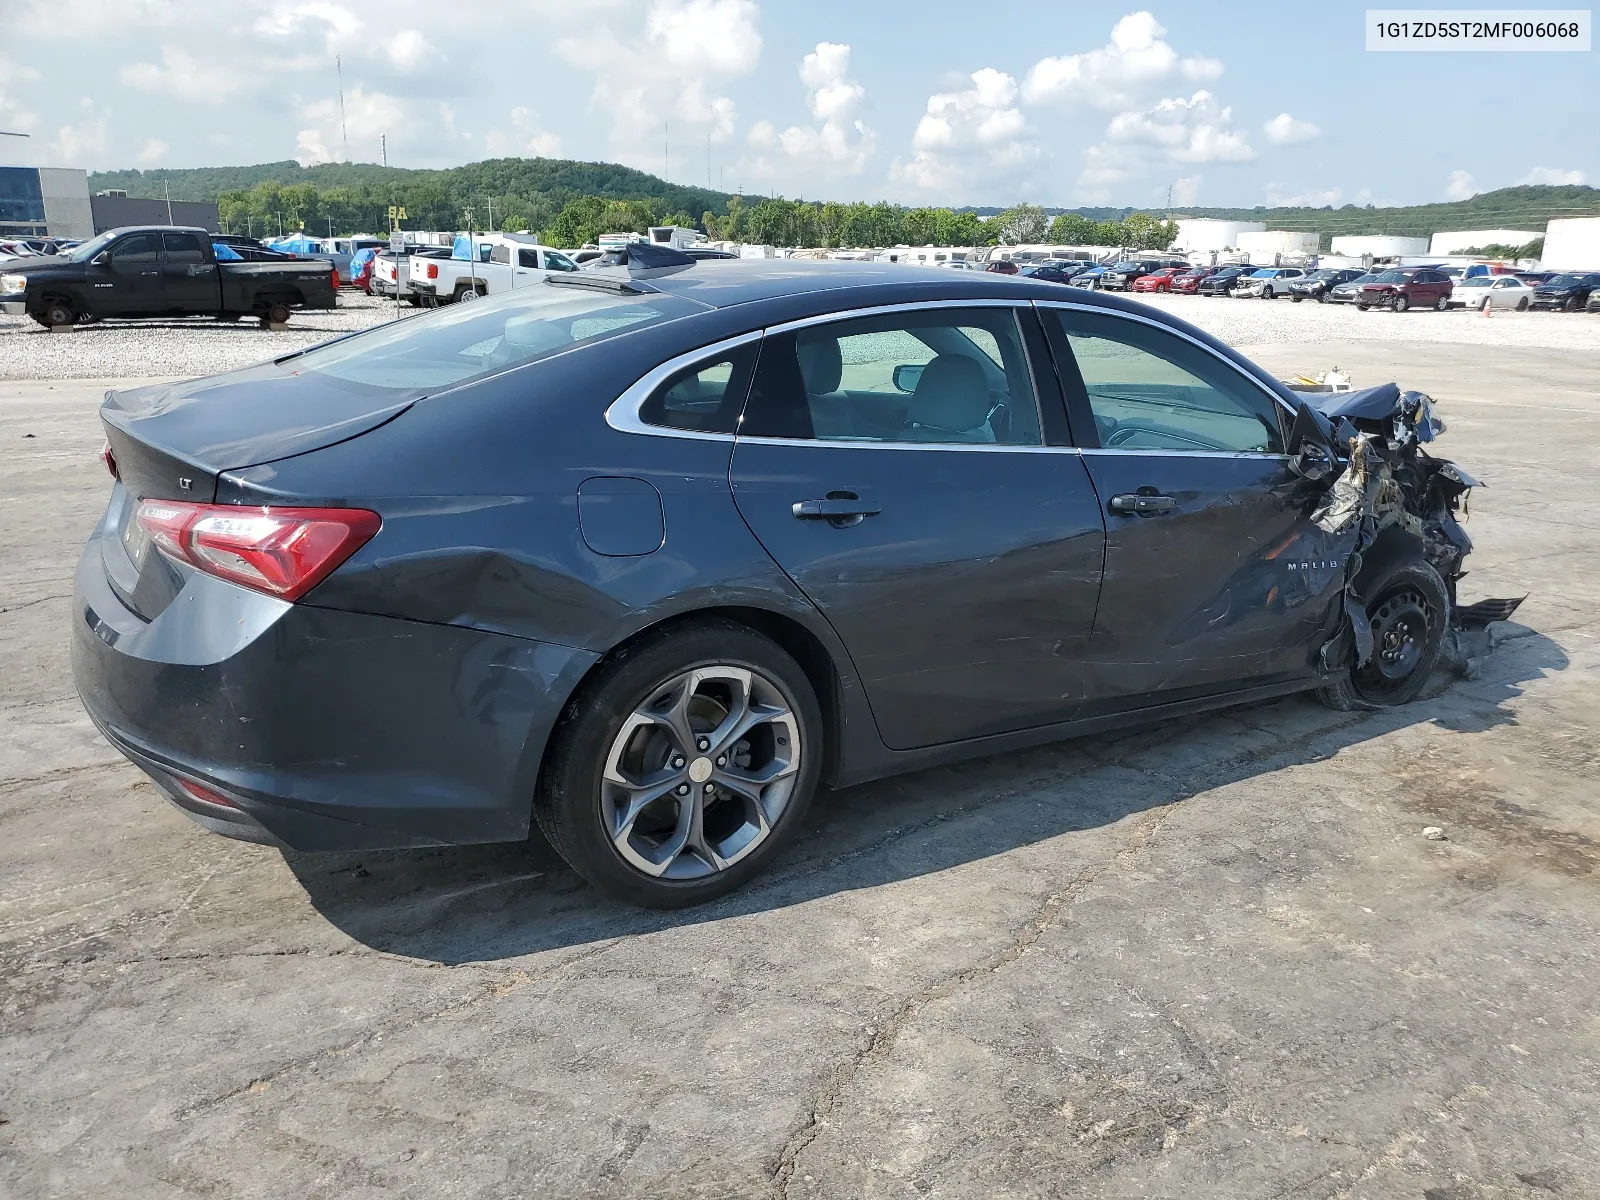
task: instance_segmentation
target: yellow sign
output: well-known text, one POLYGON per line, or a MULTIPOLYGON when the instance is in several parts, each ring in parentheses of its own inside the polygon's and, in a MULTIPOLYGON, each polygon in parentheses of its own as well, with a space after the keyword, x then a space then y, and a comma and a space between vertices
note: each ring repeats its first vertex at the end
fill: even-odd
POLYGON ((396 206, 391 205, 388 208, 387 216, 392 220, 396 219, 398 214, 398 210, 396 206))

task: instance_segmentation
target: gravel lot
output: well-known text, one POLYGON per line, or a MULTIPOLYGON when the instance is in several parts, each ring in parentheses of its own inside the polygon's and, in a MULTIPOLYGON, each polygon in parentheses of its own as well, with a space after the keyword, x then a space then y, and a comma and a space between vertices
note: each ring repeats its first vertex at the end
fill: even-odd
MULTIPOLYGON (((395 307, 347 289, 341 293, 339 310, 297 314, 287 330, 269 333, 250 320, 229 324, 197 319, 102 324, 77 328, 69 335, 51 334, 27 318, 0 318, 0 379, 139 378, 184 378, 250 365, 334 336, 394 318, 395 307)), ((1306 346, 1383 342, 1430 343, 1546 349, 1600 351, 1600 314, 1526 313, 1504 312, 1487 319, 1460 309, 1445 313, 1360 311, 1349 305, 1142 295, 1138 299, 1178 314, 1232 345, 1258 345, 1288 342, 1306 346)), ((408 317, 420 311, 403 304, 398 311, 408 317)))
MULTIPOLYGON (((1261 322, 1322 321, 1357 330, 1465 331, 1481 318, 1320 313, 1304 305, 1195 301, 1277 374, 1341 364, 1362 384, 1396 377, 1437 397, 1450 429, 1440 449, 1490 483, 1472 499, 1469 598, 1532 593, 1476 680, 1437 679, 1421 700, 1395 713, 1338 714, 1300 697, 936 770, 820 796, 794 849, 745 892, 687 914, 644 914, 599 902, 543 844, 354 855, 292 855, 216 838, 185 820, 96 735, 76 701, 65 656, 73 566, 106 497, 95 382, 0 383, 0 730, 0 1197, 304 1198, 581 1197, 969 1200, 1139 1196, 1169 1200, 1572 1200, 1600 1195, 1600 803, 1594 784, 1600 729, 1600 359, 1590 350, 1260 336, 1261 322)), ((1495 317, 1484 328, 1564 337, 1576 319, 1495 317)), ((124 374, 139 332, 95 330, 54 339, 72 346, 113 337, 124 374)))

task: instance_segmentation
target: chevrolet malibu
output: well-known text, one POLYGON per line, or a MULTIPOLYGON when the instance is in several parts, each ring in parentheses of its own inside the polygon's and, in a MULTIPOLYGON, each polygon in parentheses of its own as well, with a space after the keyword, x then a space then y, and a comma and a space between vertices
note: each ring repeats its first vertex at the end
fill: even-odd
POLYGON ((610 897, 664 908, 701 902, 750 880, 800 828, 815 790, 1093 731, 1313 688, 1340 708, 1398 705, 1417 694, 1442 647, 1457 572, 1396 527, 1354 559, 1355 535, 1327 522, 1327 477, 1289 452, 1310 411, 1263 370, 1190 325, 1129 301, 1006 276, 859 263, 701 262, 656 247, 631 261, 375 328, 229 375, 109 393, 102 409, 112 496, 77 568, 72 635, 73 672, 87 710, 108 739, 198 823, 230 836, 308 851, 521 841, 537 826, 577 871, 610 897), (1352 658, 1349 629, 1364 629, 1370 654, 1352 658))

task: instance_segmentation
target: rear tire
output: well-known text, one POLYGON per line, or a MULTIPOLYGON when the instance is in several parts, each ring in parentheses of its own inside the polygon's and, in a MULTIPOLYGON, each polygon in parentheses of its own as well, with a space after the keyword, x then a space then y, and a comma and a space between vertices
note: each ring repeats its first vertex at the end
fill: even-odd
POLYGON ((1436 300, 1433 306, 1434 310, 1438 312, 1446 312, 1449 306, 1448 297, 1441 295, 1436 300))
POLYGON ((280 325, 288 323, 291 318, 292 312, 290 306, 286 303, 279 301, 269 305, 264 315, 264 321, 270 324, 280 325))
POLYGON ((1433 566, 1419 559, 1407 559, 1385 567, 1367 587, 1365 609, 1373 628, 1374 648, 1370 662, 1345 673, 1316 693, 1323 703, 1340 711, 1374 710, 1408 703, 1422 691, 1437 663, 1450 617, 1448 593, 1443 581, 1433 566))
POLYGON ((532 806, 537 825, 560 855, 601 893, 623 903, 668 910, 703 903, 742 886, 765 868, 800 827, 817 784, 825 749, 821 713, 810 681, 794 659, 778 645, 734 621, 711 619, 671 627, 626 648, 582 685, 557 724, 532 806), (766 714, 744 737, 732 737, 727 748, 715 743, 741 702, 751 716, 766 714), (749 782, 769 773, 771 779, 744 795, 723 787, 724 767, 749 782), (681 710, 685 722, 675 725, 670 717, 681 710), (749 686, 734 682, 743 672, 749 686), (679 744, 692 734, 694 746, 679 744))

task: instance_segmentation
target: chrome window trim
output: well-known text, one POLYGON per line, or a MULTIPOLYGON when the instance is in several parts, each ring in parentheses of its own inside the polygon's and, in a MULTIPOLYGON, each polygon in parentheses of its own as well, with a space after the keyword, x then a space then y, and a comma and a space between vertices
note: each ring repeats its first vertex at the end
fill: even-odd
POLYGON ((1080 455, 1085 452, 1076 447, 1010 444, 1006 443, 954 443, 874 441, 870 440, 850 441, 738 435, 736 439, 739 445, 814 446, 842 449, 922 451, 975 451, 989 453, 1036 453, 1080 455))
POLYGON ((767 327, 763 333, 767 335, 776 335, 819 324, 901 312, 954 308, 995 307, 1024 308, 1031 302, 1024 298, 1005 299, 1001 298, 975 298, 952 300, 931 300, 874 306, 845 310, 798 319, 767 327))
POLYGON ((605 411, 605 421, 618 432, 693 440, 733 442, 735 434, 676 429, 644 422, 640 415, 643 404, 667 378, 685 368, 762 339, 764 331, 754 330, 681 354, 658 365, 625 390, 605 411))

